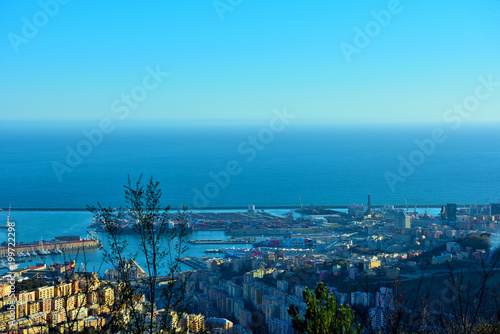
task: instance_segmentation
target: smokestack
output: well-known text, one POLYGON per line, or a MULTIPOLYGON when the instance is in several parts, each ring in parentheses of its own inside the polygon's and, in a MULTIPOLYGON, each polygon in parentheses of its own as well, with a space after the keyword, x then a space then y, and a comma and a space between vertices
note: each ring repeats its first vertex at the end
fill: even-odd
POLYGON ((370 192, 368 195, 368 211, 371 211, 371 205, 370 196, 370 192))

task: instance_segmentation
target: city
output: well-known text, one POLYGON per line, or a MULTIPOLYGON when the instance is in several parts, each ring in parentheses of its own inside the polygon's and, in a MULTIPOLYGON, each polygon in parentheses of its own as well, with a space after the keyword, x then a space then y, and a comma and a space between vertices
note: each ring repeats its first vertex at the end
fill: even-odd
MULTIPOLYGON (((404 309, 408 313, 423 311, 412 307, 411 302, 423 297, 415 294, 417 288, 427 292, 427 318, 405 318, 400 324, 419 330, 426 326, 438 326, 431 320, 439 317, 454 318, 453 314, 443 315, 443 304, 449 311, 456 298, 450 278, 457 269, 463 275, 478 275, 477 270, 497 270, 497 236, 500 229, 500 203, 459 207, 455 204, 444 204, 436 217, 428 213, 428 205, 424 208, 395 208, 391 206, 371 207, 369 194, 367 205, 352 205, 341 211, 325 208, 302 208, 283 216, 256 210, 251 204, 247 210, 233 213, 191 213, 186 230, 224 230, 229 239, 189 241, 193 243, 216 244, 231 241, 235 243, 231 248, 206 250, 207 256, 180 258, 193 269, 176 273, 175 279, 186 283, 182 288, 189 299, 185 313, 168 315, 178 330, 194 333, 208 330, 212 333, 294 333, 289 307, 295 304, 303 315, 307 307, 302 295, 306 287, 312 289, 321 281, 338 303, 348 305, 355 311, 361 325, 377 332, 385 328, 393 321, 392 311, 404 309)), ((2 330, 19 333, 43 332, 47 325, 80 331, 86 328, 103 329, 118 310, 125 324, 131 315, 127 310, 113 308, 115 294, 119 294, 119 277, 125 270, 138 284, 149 275, 135 260, 126 265, 120 264, 102 274, 76 270, 74 261, 63 264, 28 266, 3 275, 1 284, 2 330)), ((150 296, 139 294, 134 299, 134 309, 144 310, 147 303, 154 304, 155 314, 166 312, 161 299, 150 300, 150 296)), ((480 316, 487 315, 487 305, 492 306, 494 301, 485 296, 480 302, 485 304, 480 316)), ((156 285, 166 284, 168 277, 159 276, 156 285)), ((497 282, 485 282, 485 290, 497 282)))
POLYGON ((182 334, 500 334, 500 73, 499 62, 500 0, 426 1, 399 0, 267 1, 221 0, 195 1, 113 1, 28 0, 0 2, 0 230, 0 334, 182 334))

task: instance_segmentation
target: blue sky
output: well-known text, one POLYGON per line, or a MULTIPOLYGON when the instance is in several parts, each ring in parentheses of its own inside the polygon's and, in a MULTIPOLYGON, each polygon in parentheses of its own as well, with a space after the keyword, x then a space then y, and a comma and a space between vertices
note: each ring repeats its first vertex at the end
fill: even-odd
MULTIPOLYGON (((355 46, 356 26, 363 31, 376 21, 371 12, 388 11, 392 1, 333 0, 327 1, 184 1, 69 1, 54 8, 54 0, 38 1, 0 1, 0 120, 98 120, 104 117, 119 117, 112 109, 113 101, 132 91, 148 74, 147 68, 158 68, 169 73, 126 117, 131 120, 170 119, 230 119, 269 118, 274 108, 286 107, 302 120, 323 120, 340 123, 442 122, 445 111, 474 93, 480 75, 500 81, 500 1, 486 0, 399 1, 389 23, 373 32, 368 45, 360 47, 348 62, 340 46, 345 43, 355 46), (31 24, 38 18, 38 31, 23 36, 24 18, 31 24), (42 2, 48 4, 53 16, 43 13, 42 2), (228 10, 222 13, 223 4, 228 10)), ((469 120, 480 122, 500 121, 500 86, 476 110, 469 120)))

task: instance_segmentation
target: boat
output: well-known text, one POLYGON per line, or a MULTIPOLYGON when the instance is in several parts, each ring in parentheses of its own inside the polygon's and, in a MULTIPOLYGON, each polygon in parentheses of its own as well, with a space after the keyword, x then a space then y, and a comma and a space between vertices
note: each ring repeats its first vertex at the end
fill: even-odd
POLYGON ((312 248, 314 242, 312 239, 308 238, 283 237, 263 237, 258 239, 253 243, 254 247, 264 247, 287 248, 294 248, 298 249, 305 248, 312 248))
POLYGON ((207 253, 223 253, 228 249, 224 248, 219 248, 221 249, 208 249, 203 252, 207 253))
POLYGON ((16 263, 9 263, 5 261, 1 261, 0 264, 0 269, 6 269, 13 270, 17 269, 19 265, 16 263))
POLYGON ((38 255, 34 250, 31 252, 32 256, 37 256, 38 255))
POLYGON ((41 237, 40 244, 40 250, 38 252, 40 256, 49 255, 50 255, 50 252, 44 249, 43 245, 43 241, 41 237))
POLYGON ((234 257, 239 258, 248 257, 252 254, 250 254, 250 250, 246 248, 234 248, 234 247, 226 250, 224 253, 226 257, 234 257))

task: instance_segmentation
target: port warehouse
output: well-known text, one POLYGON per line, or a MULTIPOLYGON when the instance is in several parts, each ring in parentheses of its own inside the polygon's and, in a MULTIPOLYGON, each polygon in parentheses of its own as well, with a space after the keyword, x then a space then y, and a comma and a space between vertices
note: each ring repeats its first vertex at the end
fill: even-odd
POLYGON ((10 249, 10 251, 16 254, 20 252, 24 253, 30 251, 38 251, 43 249, 48 250, 52 250, 59 249, 62 251, 77 251, 86 249, 97 248, 101 246, 98 241, 91 239, 83 239, 78 236, 62 236, 60 237, 55 237, 55 239, 50 241, 35 242, 29 243, 20 243, 15 246, 9 248, 7 243, 5 242, 0 245, 0 257, 7 257, 10 249))

